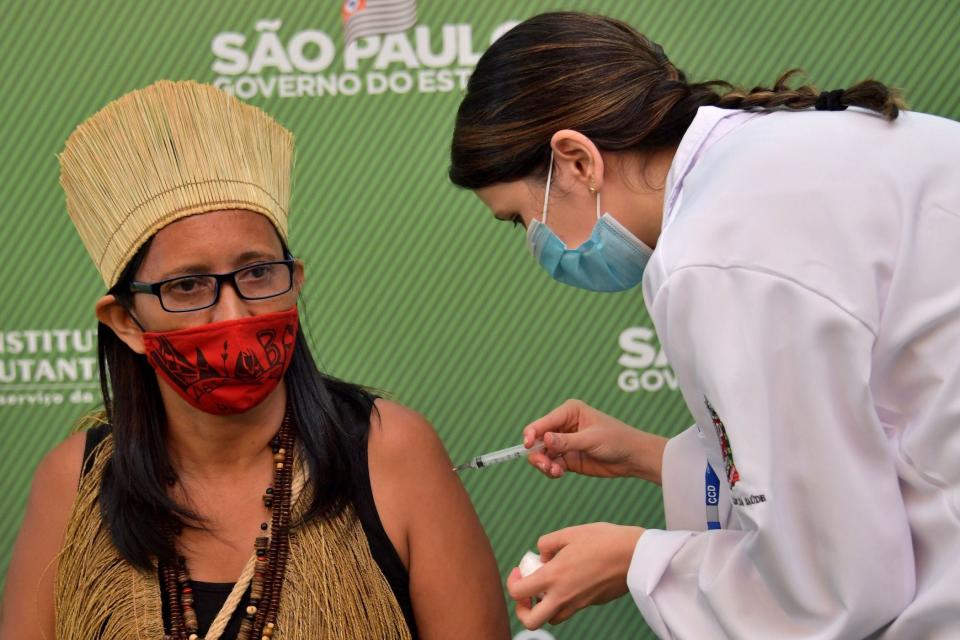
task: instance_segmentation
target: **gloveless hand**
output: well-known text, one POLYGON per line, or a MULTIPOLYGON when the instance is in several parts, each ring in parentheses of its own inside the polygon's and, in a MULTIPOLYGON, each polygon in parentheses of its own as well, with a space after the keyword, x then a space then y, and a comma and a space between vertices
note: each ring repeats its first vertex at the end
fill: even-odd
POLYGON ((557 478, 568 470, 579 474, 598 477, 638 477, 660 485, 663 452, 668 439, 632 427, 577 400, 568 400, 556 409, 525 427, 523 431, 524 444, 529 447, 538 439, 543 439, 546 451, 529 454, 528 461, 548 477, 557 478))
POLYGON ((537 544, 544 566, 525 578, 521 577, 518 569, 513 570, 507 580, 507 590, 516 603, 515 608, 518 619, 527 629, 536 629, 546 623, 556 624, 565 621, 578 611, 590 605, 608 602, 627 593, 626 577, 636 544, 645 529, 639 527, 623 526, 606 523, 591 523, 567 528, 542 536, 537 544), (535 604, 530 600, 543 594, 543 598, 535 604))

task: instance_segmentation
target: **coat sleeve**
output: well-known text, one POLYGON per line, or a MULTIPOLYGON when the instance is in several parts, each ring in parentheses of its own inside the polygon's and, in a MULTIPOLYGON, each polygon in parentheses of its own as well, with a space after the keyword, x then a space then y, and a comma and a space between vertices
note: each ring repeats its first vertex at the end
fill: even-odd
POLYGON ((895 466, 895 457, 874 409, 869 383, 874 333, 864 323, 821 294, 783 276, 746 268, 705 266, 677 269, 658 292, 651 312, 687 403, 703 430, 704 444, 722 482, 729 484, 732 507, 725 529, 712 531, 645 531, 636 546, 627 581, 635 602, 654 631, 663 638, 813 639, 867 637, 894 619, 913 597, 915 577, 911 539, 895 466))

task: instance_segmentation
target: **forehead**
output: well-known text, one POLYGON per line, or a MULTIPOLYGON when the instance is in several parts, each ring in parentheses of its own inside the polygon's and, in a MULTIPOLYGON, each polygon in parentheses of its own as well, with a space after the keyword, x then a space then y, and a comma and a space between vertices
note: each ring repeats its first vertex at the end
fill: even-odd
POLYGON ((529 206, 537 202, 538 198, 530 182, 526 180, 517 180, 511 182, 499 183, 474 190, 477 196, 493 213, 511 213, 529 206))
POLYGON ((228 210, 201 214, 180 219, 162 228, 153 238, 152 246, 177 253, 183 242, 191 245, 208 243, 225 246, 247 243, 266 243, 272 246, 280 247, 280 242, 277 232, 269 219, 260 214, 243 210, 228 210))
POLYGON ((140 272, 161 270, 179 267, 185 264, 205 264, 213 268, 223 268, 240 255, 258 253, 268 256, 281 257, 282 246, 278 233, 270 220, 261 214, 242 210, 229 210, 201 214, 179 219, 155 233, 140 272))

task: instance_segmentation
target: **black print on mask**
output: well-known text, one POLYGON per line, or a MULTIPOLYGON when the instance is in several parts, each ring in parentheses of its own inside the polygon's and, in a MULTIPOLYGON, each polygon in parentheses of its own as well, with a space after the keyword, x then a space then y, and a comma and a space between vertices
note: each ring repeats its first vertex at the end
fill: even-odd
POLYGON ((284 327, 279 341, 276 329, 264 329, 257 332, 256 340, 260 353, 253 349, 240 349, 233 361, 231 368, 229 341, 224 341, 220 355, 222 362, 220 369, 210 364, 200 347, 195 348, 195 362, 192 362, 165 337, 159 337, 158 347, 151 355, 152 364, 165 373, 168 379, 198 400, 204 396, 227 384, 261 385, 272 379, 277 379, 282 375, 286 356, 292 351, 295 341, 295 331, 292 323, 284 327))

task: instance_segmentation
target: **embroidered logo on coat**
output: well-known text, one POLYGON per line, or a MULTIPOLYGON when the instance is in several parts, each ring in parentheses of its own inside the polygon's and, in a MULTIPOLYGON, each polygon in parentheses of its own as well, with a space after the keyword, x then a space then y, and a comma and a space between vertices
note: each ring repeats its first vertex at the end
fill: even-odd
POLYGON ((723 423, 709 400, 705 396, 704 401, 709 413, 721 447, 721 453, 724 461, 726 477, 731 488, 739 481, 740 477, 734 461, 733 455, 729 440, 723 423))

